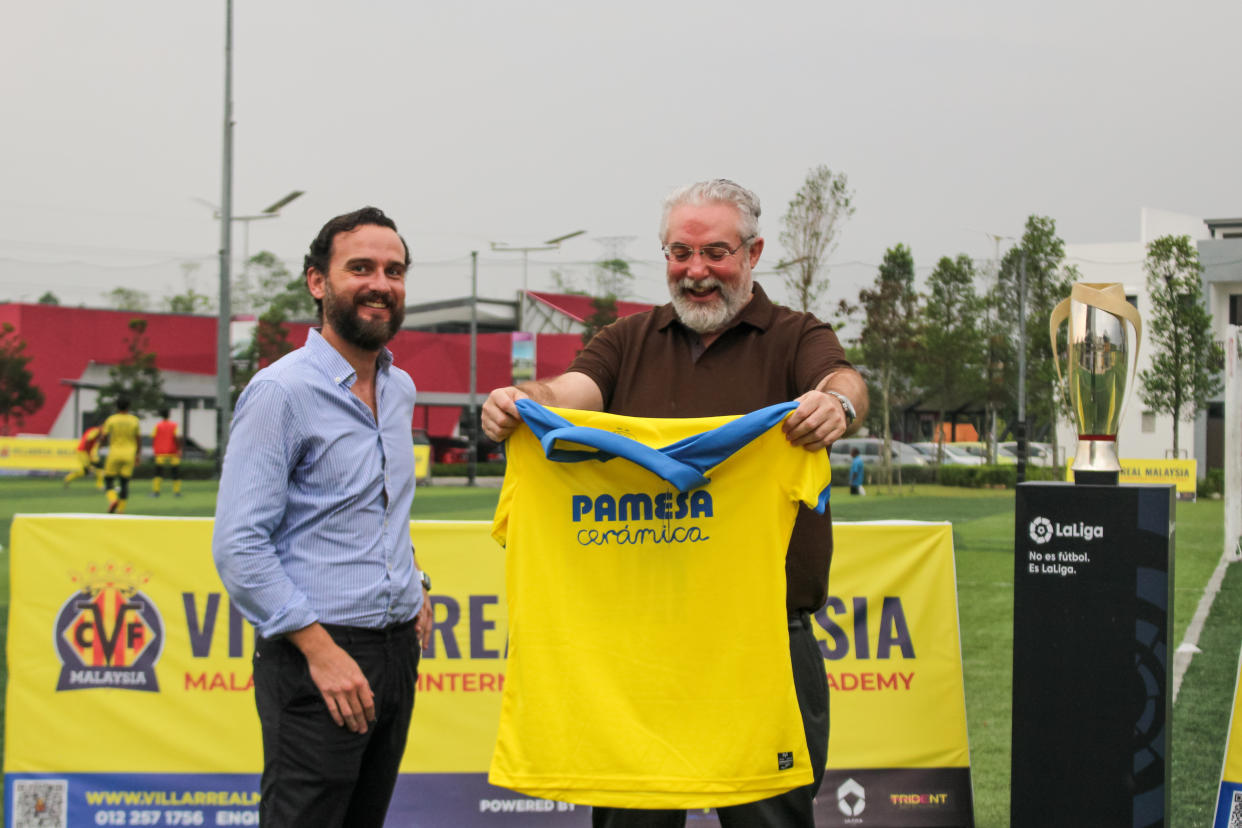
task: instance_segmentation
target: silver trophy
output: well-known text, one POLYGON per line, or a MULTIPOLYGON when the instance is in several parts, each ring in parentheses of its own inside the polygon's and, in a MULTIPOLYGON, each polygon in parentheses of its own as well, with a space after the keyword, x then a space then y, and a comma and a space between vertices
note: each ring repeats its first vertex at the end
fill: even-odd
POLYGON ((1059 377, 1068 380, 1070 398, 1077 426, 1078 444, 1072 467, 1077 482, 1116 482, 1121 469, 1116 443, 1127 388, 1133 381, 1142 328, 1141 318, 1136 308, 1127 301, 1123 285, 1119 283, 1079 283, 1073 285, 1070 297, 1059 303, 1050 316, 1050 330, 1054 357, 1059 377), (1067 367, 1063 373, 1057 355, 1057 338, 1060 327, 1068 319, 1067 367), (1134 330, 1133 350, 1128 347, 1124 322, 1129 322, 1134 330))

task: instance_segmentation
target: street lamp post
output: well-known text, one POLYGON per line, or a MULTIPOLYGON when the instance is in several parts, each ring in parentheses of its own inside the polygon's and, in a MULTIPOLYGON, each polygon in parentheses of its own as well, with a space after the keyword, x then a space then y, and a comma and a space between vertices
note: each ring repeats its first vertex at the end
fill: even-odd
POLYGON ((233 135, 232 102, 232 34, 233 0, 226 1, 225 69, 222 180, 222 192, 220 213, 221 239, 219 254, 219 303, 217 325, 217 352, 216 356, 217 380, 217 439, 216 472, 220 476, 227 442, 230 402, 231 359, 229 330, 230 320, 230 281, 232 190, 232 139, 233 135))
POLYGON ((231 405, 231 287, 232 225, 234 221, 242 221, 245 226, 245 257, 249 258, 249 223, 260 218, 276 218, 279 214, 279 210, 302 195, 304 191, 294 190, 255 216, 232 216, 233 134, 232 64, 233 52, 233 0, 226 1, 225 60, 221 203, 215 215, 220 220, 219 279, 219 305, 218 309, 216 366, 217 372, 217 441, 216 472, 219 477, 227 444, 231 405))
MULTIPOLYGON (((263 220, 263 218, 281 218, 281 209, 292 201, 306 194, 306 190, 294 190, 269 206, 251 216, 231 216, 230 221, 241 222, 242 230, 241 267, 241 282, 243 287, 250 288, 250 222, 263 220)), ((210 207, 213 215, 218 221, 224 213, 220 208, 205 199, 195 197, 195 201, 210 207)))
MULTIPOLYGON (((528 288, 528 252, 558 250, 561 243, 569 239, 584 234, 586 230, 579 230, 548 240, 541 245, 529 246, 521 246, 498 242, 490 242, 491 250, 499 252, 520 252, 522 256, 522 286, 521 291, 523 298, 528 288)), ((519 328, 521 324, 520 314, 522 302, 519 302, 519 328)))
POLYGON ((231 215, 231 122, 226 124, 225 192, 222 206, 218 208, 204 199, 195 199, 213 209, 215 218, 222 223, 221 239, 220 286, 217 340, 217 473, 220 470, 225 446, 227 442, 229 411, 231 407, 231 344, 230 329, 232 305, 231 267, 232 247, 231 224, 239 221, 243 226, 243 285, 248 290, 249 240, 250 225, 252 221, 279 218, 281 209, 304 194, 303 190, 293 190, 255 215, 231 215))
POLYGON ((549 240, 540 245, 530 246, 521 246, 498 242, 490 242, 490 246, 493 251, 504 252, 520 252, 522 256, 523 273, 522 286, 522 291, 526 292, 528 285, 528 278, 527 265, 529 252, 554 250, 559 249, 561 243, 571 238, 584 234, 586 230, 579 230, 549 240))
MULTIPOLYGON (((249 215, 231 216, 231 221, 242 223, 243 227, 243 272, 248 269, 250 247, 249 243, 250 223, 257 220, 271 219, 279 217, 281 209, 304 194, 303 190, 294 190, 257 214, 249 215)), ((206 199, 195 197, 194 200, 207 206, 213 210, 213 217, 218 220, 222 218, 222 209, 206 199)))

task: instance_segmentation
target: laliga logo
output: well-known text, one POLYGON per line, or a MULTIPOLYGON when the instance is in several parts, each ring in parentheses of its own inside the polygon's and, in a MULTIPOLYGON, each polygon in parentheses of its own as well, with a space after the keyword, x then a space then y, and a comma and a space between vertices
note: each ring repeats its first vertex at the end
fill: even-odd
POLYGON ((1045 517, 1037 517, 1031 521, 1029 531, 1030 536, 1033 541, 1039 544, 1044 544, 1050 541, 1053 536, 1053 527, 1051 522, 1045 517))
POLYGON ((1102 538, 1104 533, 1104 527, 1100 525, 1089 525, 1081 521, 1070 524, 1053 524, 1048 518, 1040 516, 1033 519, 1029 527, 1029 534, 1032 540, 1041 545, 1049 542, 1053 537, 1072 538, 1078 538, 1089 541, 1102 538))
POLYGON ((865 808, 865 789, 858 783, 850 777, 837 790, 839 811, 847 817, 858 817, 865 808))
POLYGON ((71 579, 80 589, 65 601, 56 617, 54 638, 58 656, 63 666, 57 686, 57 691, 106 687, 155 692, 159 689, 154 667, 163 650, 163 623, 157 607, 138 587, 150 578, 135 572, 132 566, 119 567, 110 563, 102 568, 91 564, 85 574, 72 574, 71 579))

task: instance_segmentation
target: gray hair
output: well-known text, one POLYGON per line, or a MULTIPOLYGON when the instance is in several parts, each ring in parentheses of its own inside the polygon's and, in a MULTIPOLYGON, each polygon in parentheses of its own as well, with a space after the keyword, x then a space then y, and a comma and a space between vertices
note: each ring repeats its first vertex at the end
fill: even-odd
POLYGON ((667 243, 669 215, 673 208, 684 204, 701 205, 712 203, 728 203, 736 207, 740 217, 739 234, 742 239, 753 239, 759 236, 758 219, 761 213, 759 198, 751 191, 728 179, 715 179, 682 186, 669 193, 664 200, 659 232, 661 245, 667 243))

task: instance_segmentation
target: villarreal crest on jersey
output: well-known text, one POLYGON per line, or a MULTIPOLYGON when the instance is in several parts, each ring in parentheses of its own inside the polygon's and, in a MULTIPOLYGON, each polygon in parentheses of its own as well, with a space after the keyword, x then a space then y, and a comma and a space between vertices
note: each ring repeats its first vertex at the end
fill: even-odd
POLYGON ((492 533, 506 549, 509 620, 509 661, 489 782, 531 795, 588 805, 648 808, 694 808, 731 805, 762 799, 813 781, 789 658, 784 559, 799 502, 823 509, 831 476, 827 452, 790 447, 779 425, 796 404, 777 405, 740 417, 652 419, 546 408, 524 399, 518 405, 526 424, 509 437, 507 470, 492 533))

